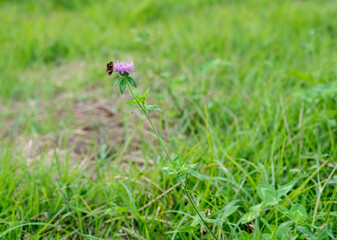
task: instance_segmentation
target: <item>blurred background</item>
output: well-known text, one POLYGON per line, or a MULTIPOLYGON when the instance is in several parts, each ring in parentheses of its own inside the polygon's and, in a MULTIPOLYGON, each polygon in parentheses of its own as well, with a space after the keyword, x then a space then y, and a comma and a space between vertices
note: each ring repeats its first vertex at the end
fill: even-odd
MULTIPOLYGON (((41 103, 52 111, 56 100, 58 107, 70 98, 82 98, 94 93, 87 93, 96 89, 103 99, 112 95, 111 80, 104 73, 104 64, 111 60, 127 61, 132 59, 137 67, 137 79, 144 88, 152 86, 154 91, 163 95, 156 97, 170 102, 179 101, 180 106, 188 100, 207 103, 211 109, 231 106, 233 111, 251 112, 264 107, 263 103, 270 104, 275 100, 279 103, 279 94, 294 94, 306 96, 300 89, 309 88, 320 83, 331 83, 336 76, 336 28, 332 21, 336 8, 335 1, 255 1, 218 1, 214 0, 174 1, 105 1, 77 0, 65 1, 61 0, 41 1, 9 1, 1 0, 0 50, 1 54, 1 80, 0 97, 2 106, 12 105, 11 110, 19 110, 19 105, 24 105, 19 114, 30 115, 39 110, 41 103), (60 95, 64 97, 61 101, 57 100, 60 95)), ((61 127, 61 123, 48 116, 48 123, 31 124, 36 116, 32 116, 32 121, 22 123, 27 132, 35 132, 43 134, 61 127)), ((165 108, 177 110, 177 106, 170 104, 165 108)))
MULTIPOLYGON (((143 116, 123 103, 132 98, 128 93, 121 97, 118 89, 110 87, 114 79, 105 73, 106 63, 110 61, 133 61, 136 69, 133 75, 141 92, 151 86, 150 103, 161 105, 165 113, 153 113, 156 124, 171 149, 182 155, 201 142, 189 161, 201 161, 203 174, 222 177, 221 173, 204 167, 213 162, 227 164, 223 151, 235 158, 244 159, 254 165, 244 165, 256 182, 284 183, 314 166, 308 161, 315 156, 323 159, 335 156, 337 81, 337 27, 336 23, 337 1, 291 0, 270 1, 266 0, 188 0, 145 1, 83 0, 0 0, 0 142, 2 158, 9 162, 2 167, 7 172, 2 177, 2 191, 12 190, 2 201, 1 209, 12 209, 2 215, 6 221, 2 230, 12 226, 9 220, 17 210, 10 199, 16 199, 18 192, 30 201, 21 205, 23 212, 31 211, 16 219, 28 221, 48 208, 49 220, 66 201, 63 194, 58 195, 58 189, 72 185, 81 186, 66 193, 70 202, 80 196, 87 201, 93 210, 104 204, 119 211, 106 212, 102 221, 125 214, 125 203, 116 192, 122 191, 119 185, 104 186, 107 181, 135 178, 145 181, 144 187, 131 181, 126 184, 133 191, 142 192, 134 200, 138 207, 161 192, 156 188, 152 191, 145 187, 153 181, 164 188, 174 185, 174 181, 160 171, 162 154, 143 116), (33 203, 56 197, 61 205, 44 202, 37 209, 33 203), (274 158, 278 174, 275 178, 271 163, 274 158), (80 165, 84 167, 71 173, 67 171, 80 165), (201 141, 206 136, 211 136, 208 141, 201 141), (281 175, 294 169, 291 174, 281 175)), ((77 219, 70 219, 83 235, 91 232, 77 219)), ((235 166, 226 166, 240 183, 242 176, 235 166)), ((223 201, 228 202, 233 191, 225 184, 223 201)), ((178 209, 182 207, 169 200, 161 208, 178 209)), ((34 228, 27 228, 14 233, 31 232, 34 228)), ((78 208, 87 206, 80 201, 78 208)), ((243 207, 249 209, 248 203, 243 207)))

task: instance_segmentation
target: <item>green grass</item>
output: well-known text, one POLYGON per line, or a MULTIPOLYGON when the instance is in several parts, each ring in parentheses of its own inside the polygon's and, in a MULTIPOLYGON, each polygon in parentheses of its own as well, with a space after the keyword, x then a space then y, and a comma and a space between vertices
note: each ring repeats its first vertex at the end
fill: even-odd
MULTIPOLYGON (((122 61, 133 60, 136 67, 135 78, 142 91, 151 86, 151 102, 157 103, 164 109, 164 113, 154 115, 156 124, 164 138, 170 152, 183 155, 194 149, 186 159, 188 163, 200 162, 198 169, 202 180, 190 177, 188 185, 199 211, 208 213, 207 218, 220 220, 225 206, 233 200, 237 200, 238 209, 221 223, 208 223, 220 239, 244 239, 242 231, 247 231, 253 238, 257 232, 271 233, 261 216, 270 224, 273 231, 289 220, 275 206, 267 209, 251 224, 240 224, 239 220, 254 205, 262 202, 257 192, 257 185, 264 184, 277 187, 298 179, 288 195, 280 204, 287 207, 295 203, 304 205, 308 214, 307 222, 311 224, 318 195, 317 182, 326 180, 336 164, 337 96, 337 28, 334 21, 337 10, 337 2, 332 0, 320 1, 253 1, 179 0, 157 1, 0 1, 0 135, 0 232, 7 239, 212 239, 205 230, 201 233, 199 224, 189 227, 197 218, 180 185, 142 210, 138 210, 177 183, 176 178, 159 169, 169 163, 150 132, 146 121, 139 121, 139 117, 124 104, 125 97, 119 98, 118 88, 111 88, 112 80, 105 73, 105 62, 117 59, 122 61), (118 142, 107 138, 104 143, 89 139, 88 152, 82 155, 76 163, 71 159, 76 149, 68 145, 75 130, 93 123, 79 121, 73 107, 80 104, 77 110, 103 99, 114 110, 117 122, 122 129, 118 134, 118 142), (26 146, 32 140, 32 148, 45 139, 62 140, 56 144, 46 145, 30 156, 26 146), (80 160, 90 157, 92 164, 84 168, 80 160), (321 166, 319 176, 315 171, 321 166), (27 165, 27 158, 34 159, 27 165)), ((327 184, 319 202, 315 225, 332 224, 332 233, 337 236, 336 184, 327 184)), ((98 133, 108 131, 107 125, 102 125, 98 133)))

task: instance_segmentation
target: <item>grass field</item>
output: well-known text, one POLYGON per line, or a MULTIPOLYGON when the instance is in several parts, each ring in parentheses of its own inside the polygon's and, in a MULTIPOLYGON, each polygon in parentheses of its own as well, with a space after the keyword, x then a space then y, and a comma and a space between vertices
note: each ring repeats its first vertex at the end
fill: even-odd
POLYGON ((142 92, 151 86, 149 102, 159 104, 165 112, 151 115, 170 152, 183 156, 188 164, 198 163, 197 172, 185 182, 195 204, 217 239, 333 239, 337 234, 337 176, 334 171, 336 166, 337 116, 337 27, 336 22, 337 0, 312 1, 298 0, 238 0, 142 1, 84 0, 17 1, 0 0, 0 239, 213 239, 188 201, 180 182, 161 168, 170 164, 157 142, 146 118, 124 102, 132 98, 128 92, 121 97, 118 89, 110 87, 114 80, 105 73, 106 63, 111 60, 133 61, 137 70, 132 74, 142 92))

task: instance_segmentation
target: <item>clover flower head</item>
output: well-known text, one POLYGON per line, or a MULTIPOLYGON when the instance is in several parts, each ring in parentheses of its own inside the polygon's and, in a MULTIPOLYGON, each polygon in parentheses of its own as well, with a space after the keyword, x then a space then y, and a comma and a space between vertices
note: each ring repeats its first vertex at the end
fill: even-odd
POLYGON ((118 60, 114 66, 114 70, 113 68, 114 72, 115 72, 121 75, 127 75, 131 73, 134 69, 134 66, 132 60, 130 63, 126 62, 124 63, 120 63, 118 60))

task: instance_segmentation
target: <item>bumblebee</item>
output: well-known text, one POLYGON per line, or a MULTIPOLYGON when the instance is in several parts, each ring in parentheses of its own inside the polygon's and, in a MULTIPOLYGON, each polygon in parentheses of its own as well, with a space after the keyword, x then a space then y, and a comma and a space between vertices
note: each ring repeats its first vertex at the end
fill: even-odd
POLYGON ((114 66, 113 61, 109 61, 111 62, 107 63, 107 67, 106 72, 109 74, 107 75, 111 75, 113 72, 113 70, 114 66))

